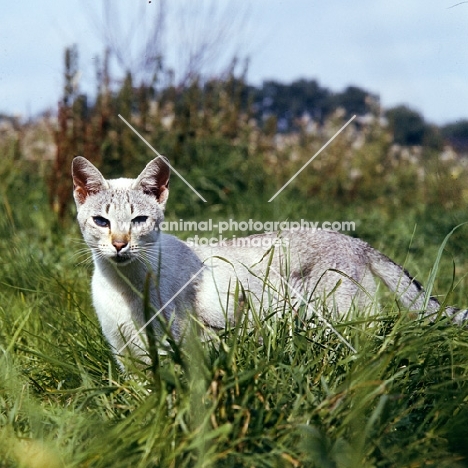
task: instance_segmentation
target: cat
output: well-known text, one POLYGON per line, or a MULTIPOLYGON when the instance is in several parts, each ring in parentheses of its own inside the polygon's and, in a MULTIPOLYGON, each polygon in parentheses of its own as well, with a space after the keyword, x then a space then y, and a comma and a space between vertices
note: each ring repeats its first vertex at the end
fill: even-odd
MULTIPOLYGON (((400 266, 362 240, 333 231, 319 230, 286 231, 246 237, 242 246, 238 239, 219 246, 192 246, 158 229, 164 218, 164 212, 169 193, 170 168, 167 160, 160 156, 149 162, 136 180, 123 178, 106 180, 98 169, 84 157, 78 156, 72 161, 73 193, 77 209, 77 219, 84 239, 91 251, 94 264, 92 283, 92 300, 103 332, 122 367, 126 352, 147 363, 145 327, 151 326, 157 338, 162 341, 167 337, 180 343, 186 334, 189 316, 193 316, 205 331, 225 329, 227 322, 234 322, 243 310, 242 304, 248 302, 253 309, 283 310, 280 303, 286 296, 293 305, 306 304, 308 315, 328 313, 338 317, 346 315, 352 307, 363 309, 374 304, 377 286, 374 277, 380 278, 406 308, 421 311, 428 315, 436 315, 441 306, 435 297, 427 297, 423 287, 400 266)), ((443 310, 458 324, 468 318, 468 312, 449 307, 443 310)))

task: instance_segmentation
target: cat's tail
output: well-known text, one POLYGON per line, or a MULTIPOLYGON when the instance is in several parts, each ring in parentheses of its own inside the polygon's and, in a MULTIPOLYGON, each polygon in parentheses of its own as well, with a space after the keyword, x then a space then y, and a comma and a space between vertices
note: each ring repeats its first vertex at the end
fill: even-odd
MULTIPOLYGON (((383 282, 390 290, 396 294, 398 300, 407 308, 412 310, 423 311, 425 315, 434 318, 438 315, 441 306, 438 300, 431 295, 427 301, 427 293, 418 281, 412 278, 406 270, 381 253, 376 250, 371 248, 368 253, 369 262, 369 266, 372 273, 383 281, 383 282)), ((446 307, 442 313, 450 318, 454 323, 461 324, 468 320, 468 309, 462 310, 452 307, 446 307)))

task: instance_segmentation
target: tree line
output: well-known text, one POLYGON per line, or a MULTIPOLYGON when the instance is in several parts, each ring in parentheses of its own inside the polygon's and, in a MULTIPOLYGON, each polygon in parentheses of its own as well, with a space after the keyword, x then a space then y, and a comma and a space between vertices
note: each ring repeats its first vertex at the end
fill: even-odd
MULTIPOLYGON (((51 204, 56 207, 60 217, 64 217, 69 206, 71 189, 68 174, 72 155, 83 154, 98 164, 109 177, 130 175, 135 165, 143 165, 153 155, 146 145, 118 116, 122 115, 138 129, 145 139, 163 154, 169 154, 175 166, 185 168, 204 190, 212 204, 221 203, 227 194, 248 189, 260 194, 276 178, 279 185, 293 163, 291 147, 284 155, 275 147, 277 135, 300 135, 296 149, 307 155, 325 137, 319 131, 337 116, 342 120, 352 115, 369 116, 373 126, 382 127, 382 121, 386 122, 385 132, 391 139, 391 143, 403 146, 421 146, 437 152, 448 142, 458 149, 468 148, 468 120, 439 127, 428 123, 420 113, 404 105, 382 111, 378 96, 356 86, 350 86, 340 92, 334 92, 313 80, 297 80, 287 84, 275 81, 265 81, 260 87, 249 84, 247 78, 248 66, 235 60, 223 75, 208 79, 196 73, 183 85, 172 82, 170 70, 159 67, 150 80, 138 82, 129 70, 121 81, 111 77, 106 54, 96 73, 96 89, 93 96, 83 94, 77 85, 79 69, 77 47, 66 49, 63 93, 58 110, 58 125, 55 135, 57 153, 49 183, 51 204), (315 125, 316 135, 310 135, 304 125, 304 120, 315 125)), ((383 134, 376 133, 380 153, 386 158, 388 142, 383 134)), ((365 119, 352 122, 357 131, 365 119)))

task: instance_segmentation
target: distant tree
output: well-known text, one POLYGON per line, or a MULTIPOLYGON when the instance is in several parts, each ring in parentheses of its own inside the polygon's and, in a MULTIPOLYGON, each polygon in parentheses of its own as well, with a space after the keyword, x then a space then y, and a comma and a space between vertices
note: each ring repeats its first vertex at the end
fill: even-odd
POLYGON ((321 122, 329 115, 333 108, 330 91, 326 88, 320 86, 316 80, 306 80, 302 79, 294 81, 290 84, 285 84, 275 81, 265 81, 260 89, 253 90, 254 100, 259 119, 265 121, 272 115, 276 116, 279 131, 288 131, 294 128, 295 120, 307 113, 313 119, 321 122))
POLYGON ((371 95, 366 91, 358 87, 353 86, 349 86, 341 93, 337 93, 334 97, 334 107, 341 107, 345 109, 347 118, 355 114, 358 115, 364 115, 371 111, 371 103, 368 97, 372 97, 374 100, 378 98, 371 95))
POLYGON ((278 130, 286 132, 293 130, 296 126, 297 119, 306 114, 318 123, 323 123, 337 107, 345 109, 346 115, 350 116, 355 114, 362 115, 375 110, 375 103, 378 102, 378 97, 358 87, 350 86, 340 93, 333 93, 327 88, 320 86, 316 80, 309 80, 301 79, 288 84, 281 83, 276 81, 265 81, 262 87, 253 91, 258 119, 265 121, 272 115, 276 117, 278 124, 278 130))
POLYGON ((425 135, 427 127, 423 117, 417 112, 404 105, 400 105, 391 109, 386 112, 386 116, 389 122, 390 127, 393 132, 393 137, 394 143, 407 146, 416 145, 422 145, 425 135))
POLYGON ((443 126, 441 129, 442 136, 457 150, 468 150, 468 120, 460 120, 460 121, 450 124, 443 126))

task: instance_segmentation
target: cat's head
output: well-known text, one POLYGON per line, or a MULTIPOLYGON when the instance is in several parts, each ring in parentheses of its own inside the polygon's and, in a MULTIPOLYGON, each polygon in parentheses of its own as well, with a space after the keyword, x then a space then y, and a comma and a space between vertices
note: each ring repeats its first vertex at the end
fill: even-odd
POLYGON ((96 257, 107 259, 118 264, 125 264, 143 256, 157 239, 159 224, 164 220, 164 209, 169 193, 168 189, 170 170, 167 159, 159 157, 151 161, 136 179, 112 179, 106 180, 97 168, 82 156, 76 156, 72 163, 72 172, 74 188, 74 196, 78 213, 77 217, 84 239, 96 257))

